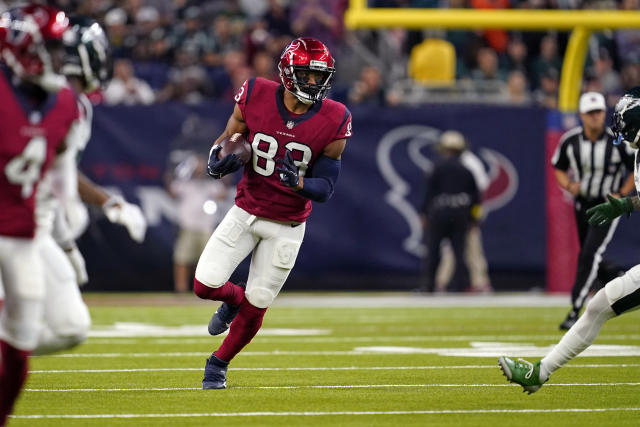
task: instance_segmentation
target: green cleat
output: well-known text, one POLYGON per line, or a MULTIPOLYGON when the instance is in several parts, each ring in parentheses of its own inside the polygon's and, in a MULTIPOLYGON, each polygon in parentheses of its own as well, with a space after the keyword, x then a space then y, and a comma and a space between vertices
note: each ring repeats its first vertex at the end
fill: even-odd
POLYGON ((523 391, 531 394, 539 390, 545 381, 540 381, 540 360, 534 364, 525 360, 520 358, 515 360, 505 356, 501 356, 498 360, 500 366, 505 376, 510 382, 519 384, 523 387, 523 391))

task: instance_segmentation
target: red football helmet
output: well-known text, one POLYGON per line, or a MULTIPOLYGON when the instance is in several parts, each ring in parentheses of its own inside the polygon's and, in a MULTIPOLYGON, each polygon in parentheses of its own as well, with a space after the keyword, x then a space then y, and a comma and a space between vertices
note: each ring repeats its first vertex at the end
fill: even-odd
POLYGON ((0 15, 0 51, 2 59, 18 77, 36 84, 49 91, 56 91, 65 85, 66 80, 54 71, 52 59, 49 50, 54 44, 61 47, 63 35, 69 26, 69 21, 65 13, 49 6, 37 5, 28 5, 7 10, 0 15))
POLYGON ((296 96, 302 102, 309 104, 324 99, 331 86, 331 81, 335 71, 334 60, 326 46, 320 41, 314 38, 304 37, 293 40, 282 53, 278 65, 280 77, 284 87, 296 96), (309 81, 309 74, 317 76, 314 83, 309 81))

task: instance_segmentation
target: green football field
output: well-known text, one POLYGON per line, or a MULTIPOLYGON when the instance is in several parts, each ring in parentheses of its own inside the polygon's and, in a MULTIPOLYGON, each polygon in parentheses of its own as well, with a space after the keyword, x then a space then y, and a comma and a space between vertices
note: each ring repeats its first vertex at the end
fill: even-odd
POLYGON ((213 425, 236 426, 256 425, 411 426, 565 426, 640 426, 640 337, 638 312, 608 321, 593 347, 555 374, 539 392, 529 396, 518 386, 507 383, 496 362, 501 353, 537 360, 562 336, 556 327, 566 314, 568 297, 545 297, 531 294, 470 297, 426 297, 407 294, 288 294, 281 295, 277 304, 268 311, 261 332, 230 365, 226 390, 200 390, 205 359, 224 339, 206 334, 206 323, 217 305, 186 296, 158 295, 87 295, 94 326, 87 342, 72 351, 30 359, 31 373, 8 426, 190 426, 213 425))

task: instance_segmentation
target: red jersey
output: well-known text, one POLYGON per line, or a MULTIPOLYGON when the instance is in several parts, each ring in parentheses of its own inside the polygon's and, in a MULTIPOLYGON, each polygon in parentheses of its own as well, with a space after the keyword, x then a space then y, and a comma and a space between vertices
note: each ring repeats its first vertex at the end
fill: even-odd
POLYGON ((248 139, 252 145, 252 160, 245 166, 242 179, 237 186, 236 205, 254 215, 274 220, 304 222, 311 212, 311 201, 297 193, 281 182, 276 167, 276 160, 284 157, 286 150, 290 150, 301 176, 312 177, 313 165, 328 144, 336 140, 343 139, 351 136, 351 113, 343 104, 328 99, 315 103, 306 113, 299 115, 289 112, 284 105, 284 87, 275 82, 261 78, 252 78, 244 83, 237 93, 235 98, 249 131, 248 139))
POLYGON ((35 232, 36 224, 34 216, 36 188, 44 173, 51 164, 57 149, 63 143, 72 123, 78 116, 78 109, 73 92, 69 89, 65 88, 56 93, 50 93, 38 109, 34 109, 25 95, 9 82, 9 77, 0 68, 0 145, 0 235, 25 238, 32 238, 35 232))

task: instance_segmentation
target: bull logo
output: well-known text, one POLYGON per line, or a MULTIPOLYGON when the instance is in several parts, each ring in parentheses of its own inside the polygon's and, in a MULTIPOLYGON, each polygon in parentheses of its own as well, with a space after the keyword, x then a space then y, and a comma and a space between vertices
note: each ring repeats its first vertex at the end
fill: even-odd
MULTIPOLYGON (((383 178, 390 187, 384 196, 384 200, 402 216, 408 225, 410 233, 403 241, 402 245, 404 250, 418 257, 422 257, 426 251, 422 241, 423 232, 418 210, 408 199, 409 196, 422 193, 423 189, 420 185, 411 184, 394 166, 391 154, 393 149, 400 144, 406 145, 407 154, 412 163, 424 174, 431 172, 434 163, 423 153, 423 149, 438 142, 442 130, 422 125, 408 125, 398 127, 388 132, 381 138, 377 148, 376 156, 377 164, 383 178)), ((486 215, 504 206, 512 200, 517 190, 518 184, 518 175, 512 163, 504 156, 498 152, 487 148, 482 148, 477 151, 485 164, 485 170, 489 178, 489 184, 483 193, 483 209, 486 215)))

